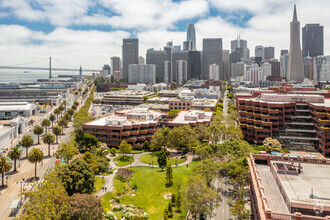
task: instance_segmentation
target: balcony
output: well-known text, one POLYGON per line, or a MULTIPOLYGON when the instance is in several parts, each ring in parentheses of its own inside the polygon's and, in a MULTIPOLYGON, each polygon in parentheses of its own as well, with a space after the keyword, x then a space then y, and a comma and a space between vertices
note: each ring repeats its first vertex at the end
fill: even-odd
POLYGON ((285 129, 285 131, 292 132, 301 132, 312 133, 316 133, 315 130, 311 129, 285 129))
POLYGON ((147 138, 145 136, 141 136, 136 138, 138 139, 136 140, 141 141, 143 141, 147 138))
POLYGON ((138 135, 140 133, 137 131, 130 131, 130 135, 138 135))
POLYGON ((290 125, 308 125, 312 126, 313 124, 314 123, 300 122, 289 122, 285 124, 290 125))
POLYGON ((155 133, 156 129, 148 129, 148 133, 155 133))
POLYGON ((122 132, 121 135, 124 136, 129 136, 130 134, 130 132, 122 132))
POLYGON ((142 134, 147 134, 148 132, 148 130, 139 130, 139 133, 142 134))
POLYGON ((297 140, 313 140, 317 141, 318 140, 317 137, 306 137, 294 136, 282 135, 284 136, 279 136, 280 139, 284 139, 297 140))

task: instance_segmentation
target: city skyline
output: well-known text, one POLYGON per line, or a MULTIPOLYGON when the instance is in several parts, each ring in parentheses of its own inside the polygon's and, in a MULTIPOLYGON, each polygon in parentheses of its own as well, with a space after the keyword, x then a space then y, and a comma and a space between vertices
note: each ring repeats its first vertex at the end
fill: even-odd
MULTIPOLYGON (((0 6, 0 59, 2 65, 12 65, 31 61, 46 57, 53 56, 66 61, 75 66, 82 65, 83 67, 98 68, 109 63, 109 58, 113 56, 122 56, 121 52, 122 38, 139 37, 139 55, 146 56, 146 50, 152 47, 156 49, 162 48, 167 41, 173 40, 173 45, 181 45, 186 38, 187 23, 195 23, 197 48, 201 50, 203 38, 223 38, 223 49, 230 49, 230 41, 236 39, 237 35, 248 41, 248 47, 252 51, 256 45, 275 46, 275 58, 279 58, 280 49, 288 49, 290 32, 288 24, 291 20, 293 1, 263 1, 259 0, 248 4, 244 1, 239 1, 230 2, 213 0, 165 1, 135 1, 125 8, 127 1, 98 1, 94 3, 88 0, 76 2, 74 0, 63 3, 39 3, 42 1, 35 1, 29 5, 28 1, 17 0, 13 1, 1 1, 0 6), (144 6, 148 6, 150 12, 140 14, 144 6), (131 19, 137 15, 140 19, 131 19)), ((330 8, 330 4, 322 0, 311 2, 301 0, 296 2, 300 17, 301 27, 311 23, 320 23, 324 28, 324 39, 330 35, 326 31, 330 26, 330 15, 321 12, 330 8), (317 10, 321 13, 313 13, 317 10)), ((330 54, 330 46, 325 43, 324 54, 330 54)))

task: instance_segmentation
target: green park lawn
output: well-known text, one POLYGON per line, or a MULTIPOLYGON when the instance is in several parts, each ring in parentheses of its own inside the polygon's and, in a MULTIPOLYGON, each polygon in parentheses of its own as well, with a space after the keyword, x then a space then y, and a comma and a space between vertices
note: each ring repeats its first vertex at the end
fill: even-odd
POLYGON ((122 167, 130 164, 133 163, 134 159, 132 156, 118 156, 114 159, 114 163, 115 161, 118 165, 116 166, 122 167))
POLYGON ((102 177, 95 177, 95 180, 94 185, 95 191, 96 193, 100 191, 101 190, 103 185, 105 184, 105 180, 102 180, 102 177))
MULTIPOLYGON (((156 220, 163 219, 164 211, 168 205, 169 201, 164 198, 164 195, 173 194, 173 193, 177 195, 179 188, 187 184, 188 176, 189 173, 192 168, 197 162, 191 162, 188 167, 184 166, 178 167, 173 167, 173 185, 167 188, 166 184, 165 175, 166 175, 165 171, 162 172, 159 168, 141 167, 136 167, 132 168, 135 172, 133 176, 130 181, 131 186, 136 184, 137 190, 134 192, 135 196, 130 196, 132 193, 129 194, 120 198, 120 204, 124 204, 128 205, 132 204, 137 207, 139 207, 149 214, 149 219, 156 220)), ((115 179, 114 186, 114 192, 108 193, 101 198, 103 208, 107 211, 111 209, 109 200, 113 198, 116 193, 125 189, 123 185, 115 182, 121 181, 115 179)), ((186 216, 186 211, 181 207, 182 213, 175 212, 176 208, 174 207, 174 219, 181 219, 180 216, 186 216)))
MULTIPOLYGON (((147 154, 140 157, 140 161, 144 163, 149 164, 158 165, 157 158, 158 158, 157 153, 153 153, 151 154, 147 154)), ((177 161, 178 164, 180 164, 186 161, 186 159, 169 159, 168 162, 169 163, 172 165, 175 165, 177 161)))

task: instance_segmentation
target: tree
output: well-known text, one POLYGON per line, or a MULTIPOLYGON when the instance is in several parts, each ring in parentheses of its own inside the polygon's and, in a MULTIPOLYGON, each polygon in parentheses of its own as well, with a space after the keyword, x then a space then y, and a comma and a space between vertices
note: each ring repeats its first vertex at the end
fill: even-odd
POLYGON ((71 120, 71 119, 74 114, 74 111, 71 107, 67 112, 70 116, 70 122, 71 120))
POLYGON ((61 118, 58 122, 58 125, 61 126, 62 132, 62 136, 64 134, 63 131, 64 126, 67 126, 68 122, 65 118, 61 118))
POLYGON ((61 133, 61 127, 57 126, 56 126, 54 127, 53 127, 52 131, 55 136, 56 134, 56 142, 58 145, 58 137, 61 133))
POLYGON ((176 198, 175 194, 172 194, 171 198, 171 202, 172 206, 175 206, 176 204, 176 198))
POLYGON ((113 149, 112 147, 110 151, 111 155, 115 156, 114 155, 116 154, 117 150, 113 147, 113 149))
POLYGON ((25 149, 26 147, 26 158, 28 158, 28 148, 32 146, 33 144, 33 138, 32 140, 31 136, 23 136, 21 143, 21 144, 25 149))
POLYGON ((43 153, 40 149, 36 148, 34 149, 30 152, 28 157, 28 161, 32 163, 35 163, 35 179, 37 179, 37 163, 42 161, 44 157, 43 153))
POLYGON ((83 156, 82 160, 89 164, 91 167, 95 175, 96 174, 100 171, 99 170, 97 166, 97 162, 96 158, 93 154, 88 151, 86 151, 83 156))
POLYGON ((63 112, 65 109, 63 105, 61 105, 57 108, 59 108, 61 116, 62 117, 63 112))
POLYGON ((12 164, 9 162, 7 162, 7 157, 2 156, 1 158, 0 156, 0 170, 2 174, 2 186, 4 186, 4 176, 5 172, 7 172, 12 168, 12 164))
POLYGON ((44 143, 47 144, 48 144, 48 156, 50 156, 50 145, 54 143, 55 141, 55 136, 53 134, 49 133, 49 134, 44 135, 43 140, 44 143))
POLYGON ((61 159, 65 159, 66 162, 70 161, 73 157, 75 155, 79 153, 79 152, 76 146, 72 142, 68 142, 66 143, 62 143, 59 145, 55 154, 56 158, 61 159))
POLYGON ((123 140, 119 146, 118 149, 119 147, 119 152, 123 154, 125 156, 131 152, 132 148, 133 147, 129 144, 124 140, 123 140))
POLYGON ((14 172, 18 171, 16 169, 16 160, 20 158, 22 153, 22 150, 19 150, 19 147, 15 147, 9 151, 8 156, 10 158, 13 160, 14 160, 14 172))
POLYGON ((90 194, 93 192, 94 186, 94 174, 92 170, 91 166, 82 160, 78 159, 75 159, 70 163, 61 167, 58 176, 61 180, 65 189, 69 196, 71 196, 75 193, 86 193, 90 194))
POLYGON ((64 118, 68 121, 71 121, 71 115, 66 112, 63 117, 64 118))
MULTIPOLYGON (((87 151, 91 151, 92 148, 96 146, 97 146, 98 140, 94 135, 87 133, 86 133, 82 135, 82 139, 81 139, 77 142, 78 144, 78 148, 80 152, 81 153, 85 153, 87 151)), ((77 140, 79 137, 76 136, 75 140, 77 140)))
POLYGON ((146 139, 143 144, 143 149, 147 151, 149 151, 150 150, 149 145, 149 143, 146 139))
POLYGON ((168 185, 171 185, 173 182, 173 172, 171 164, 167 164, 166 169, 166 180, 168 185))
POLYGON ((56 115, 56 121, 58 121, 58 116, 61 112, 60 108, 59 107, 55 109, 54 112, 56 115))
POLYGON ((33 132, 34 134, 38 135, 38 144, 40 144, 40 140, 39 139, 40 135, 44 132, 44 128, 41 126, 38 125, 34 127, 33 132))
POLYGON ((197 137, 194 131, 191 127, 186 125, 186 126, 179 127, 175 127, 172 129, 170 131, 168 135, 168 140, 169 144, 168 144, 170 148, 181 149, 187 149, 196 146, 198 142, 197 137))
POLYGON ((104 219, 103 214, 103 208, 101 204, 100 199, 94 195, 76 193, 71 196, 70 201, 71 206, 70 219, 73 220, 79 220, 98 219, 104 219))
POLYGON ((56 116, 53 114, 52 113, 49 117, 50 122, 51 121, 52 127, 53 129, 53 123, 56 119, 56 116))
POLYGON ((61 105, 63 106, 64 105, 62 112, 64 109, 66 113, 66 108, 67 102, 68 101, 64 100, 61 105))
POLYGON ((156 131, 152 137, 150 147, 153 150, 159 150, 160 148, 168 146, 168 140, 169 128, 165 127, 166 128, 159 129, 156 131))
POLYGON ((168 212, 167 207, 164 211, 164 220, 168 220, 168 212))
POLYGON ((176 201, 176 206, 179 211, 181 209, 182 201, 182 197, 180 192, 178 192, 178 195, 176 201))
POLYGON ((47 129, 50 125, 51 124, 49 120, 48 119, 44 119, 41 124, 45 129, 45 133, 47 133, 47 129))
POLYGON ((174 119, 178 114, 181 110, 177 109, 172 109, 168 112, 167 112, 169 115, 170 119, 174 119))
POLYGON ((183 191, 184 204, 187 210, 189 210, 192 214, 195 220, 197 219, 198 214, 208 215, 212 215, 213 206, 212 202, 216 202, 217 204, 218 200, 217 194, 215 191, 208 187, 206 182, 203 178, 198 175, 191 175, 188 181, 188 183, 183 191))
POLYGON ((205 180, 208 185, 209 186, 210 186, 213 179, 219 172, 220 168, 219 163, 215 161, 212 159, 204 159, 206 160, 202 160, 198 165, 194 166, 192 173, 195 175, 199 175, 205 180))
POLYGON ((274 139, 270 137, 266 138, 263 142, 264 146, 266 149, 267 153, 276 152, 280 152, 282 150, 282 146, 280 142, 276 139, 274 139))
POLYGON ((76 105, 72 105, 71 108, 71 109, 75 111, 77 108, 77 106, 76 105))
POLYGON ((25 202, 22 214, 17 217, 19 220, 42 219, 68 219, 70 211, 70 199, 67 194, 61 182, 57 177, 56 170, 46 175, 43 181, 37 184, 36 188, 30 192, 24 193, 29 199, 25 202))
POLYGON ((157 160, 157 161, 159 165, 159 166, 162 170, 166 167, 167 163, 167 159, 165 150, 162 148, 160 154, 159 152, 159 156, 157 160))
POLYGON ((79 102, 78 101, 74 101, 73 105, 74 105, 78 107, 79 106, 79 102))
POLYGON ((172 204, 170 201, 168 204, 168 217, 171 218, 173 217, 173 211, 172 204))

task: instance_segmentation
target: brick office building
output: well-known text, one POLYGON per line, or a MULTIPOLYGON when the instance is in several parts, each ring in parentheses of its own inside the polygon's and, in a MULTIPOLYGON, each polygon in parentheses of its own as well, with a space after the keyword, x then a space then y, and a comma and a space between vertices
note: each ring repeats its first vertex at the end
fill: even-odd
POLYGON ((128 143, 132 145, 134 149, 141 149, 145 140, 150 141, 153 135, 160 126, 160 121, 163 117, 167 118, 168 114, 157 111, 150 110, 146 108, 136 108, 132 109, 127 109, 115 112, 117 114, 97 119, 83 124, 83 133, 89 133, 97 137, 99 141, 105 143, 110 147, 118 147, 123 140, 127 141, 128 143))
POLYGON ((255 97, 237 97, 236 102, 238 113, 238 119, 240 126, 247 141, 254 143, 262 144, 266 137, 272 137, 276 138, 285 146, 298 148, 302 146, 311 146, 318 150, 324 155, 330 154, 330 101, 323 96, 319 95, 293 94, 269 94, 265 93, 255 97))
POLYGON ((275 219, 280 220, 326 220, 330 219, 330 191, 328 190, 329 178, 330 160, 323 159, 300 158, 285 156, 251 154, 248 160, 250 171, 251 184, 249 186, 249 191, 252 215, 252 219, 261 220, 275 219))

